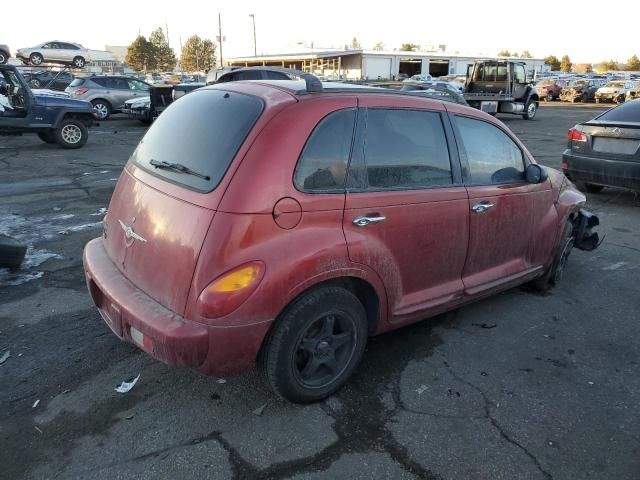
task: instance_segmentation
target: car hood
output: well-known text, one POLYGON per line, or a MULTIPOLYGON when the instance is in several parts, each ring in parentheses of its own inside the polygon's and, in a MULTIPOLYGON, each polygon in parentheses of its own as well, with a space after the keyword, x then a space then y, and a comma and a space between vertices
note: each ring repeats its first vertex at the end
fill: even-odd
POLYGON ((31 89, 32 93, 36 96, 53 96, 58 97, 69 98, 70 96, 69 94, 65 92, 48 89, 31 89))
POLYGON ((90 102, 83 100, 73 99, 66 96, 55 96, 44 94, 40 94, 34 93, 34 96, 36 103, 50 107, 71 108, 80 111, 93 112, 94 110, 90 102))
POLYGON ((576 92, 580 92, 584 90, 588 89, 588 87, 583 85, 581 85, 579 86, 564 87, 562 90, 562 91, 566 91, 568 92, 572 91, 576 92))
POLYGON ((605 93, 605 94, 623 91, 626 89, 622 86, 619 87, 602 87, 598 89, 599 94, 600 93, 605 93))

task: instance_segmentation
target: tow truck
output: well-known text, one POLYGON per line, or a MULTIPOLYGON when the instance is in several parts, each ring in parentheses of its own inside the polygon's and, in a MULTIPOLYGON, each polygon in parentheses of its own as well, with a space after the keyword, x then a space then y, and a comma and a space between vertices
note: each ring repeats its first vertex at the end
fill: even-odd
POLYGON ((511 61, 481 60, 468 67, 467 78, 463 92, 463 96, 470 106, 493 115, 504 113, 520 115, 527 120, 534 120, 539 104, 539 98, 535 89, 527 80, 524 62, 511 61))

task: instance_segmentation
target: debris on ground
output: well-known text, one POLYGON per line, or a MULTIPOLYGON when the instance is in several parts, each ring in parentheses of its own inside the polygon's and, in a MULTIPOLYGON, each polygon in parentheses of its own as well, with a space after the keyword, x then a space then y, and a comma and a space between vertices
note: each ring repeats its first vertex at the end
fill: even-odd
POLYGON ((10 352, 8 349, 0 358, 0 364, 3 364, 10 356, 10 352))
POLYGON ((217 381, 218 384, 224 384, 228 381, 227 380, 223 378, 219 378, 217 381))
POLYGON ((421 385, 416 391, 418 394, 419 395, 423 394, 429 388, 425 385, 421 385))
POLYGON ((68 230, 64 230, 57 232, 57 233, 61 235, 69 235, 69 230, 67 229, 68 230))
POLYGON ((134 418, 135 415, 134 414, 130 414, 126 416, 125 417, 126 420, 130 420, 134 418))
POLYGON ((40 399, 38 399, 33 403, 32 408, 36 408, 40 402, 40 399))
POLYGON ((482 324, 477 323, 473 323, 470 325, 486 329, 491 329, 497 326, 496 324, 492 324, 480 323, 482 324))
POLYGON ((120 385, 115 388, 115 391, 119 393, 128 393, 133 387, 137 382, 139 379, 141 374, 138 374, 137 376, 130 379, 122 382, 120 385))
POLYGON ((255 415, 260 416, 262 415, 265 409, 268 405, 268 402, 253 410, 252 414, 253 413, 255 415))
POLYGON ((38 426, 34 426, 35 430, 38 431, 41 435, 43 432, 38 426))

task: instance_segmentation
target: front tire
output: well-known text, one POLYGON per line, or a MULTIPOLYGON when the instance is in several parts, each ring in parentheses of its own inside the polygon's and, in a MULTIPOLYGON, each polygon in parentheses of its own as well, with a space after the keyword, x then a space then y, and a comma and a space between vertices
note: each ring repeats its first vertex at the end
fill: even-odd
POLYGON ((98 99, 91 102, 98 116, 98 119, 103 121, 108 119, 110 117, 112 109, 110 104, 106 100, 98 99))
POLYGON ((79 68, 79 69, 84 67, 86 62, 84 58, 80 56, 78 56, 73 59, 73 65, 75 68, 79 68))
POLYGON ((54 133, 54 137, 57 143, 64 148, 69 149, 74 149, 81 148, 86 143, 88 136, 88 129, 82 122, 76 119, 70 118, 62 121, 54 133))
POLYGON ((308 403, 322 400, 335 392, 344 385, 355 369, 363 356, 367 339, 367 317, 363 306, 355 295, 340 287, 328 286, 316 289, 300 297, 291 304, 276 322, 269 333, 262 350, 259 363, 272 390, 284 399, 297 403, 308 403))
POLYGON ((554 99, 554 97, 552 93, 550 92, 543 98, 548 102, 552 102, 554 99))
POLYGON ((567 219, 555 256, 552 263, 542 276, 530 282, 531 287, 538 291, 545 292, 550 290, 559 284, 561 280, 570 254, 573 248, 575 239, 573 235, 573 224, 567 219))
POLYGON ((41 65, 44 61, 43 57, 40 53, 36 53, 34 52, 29 56, 29 60, 32 65, 41 65))
POLYGON ((526 120, 533 120, 535 117, 537 113, 538 107, 536 100, 532 98, 530 98, 525 105, 525 112, 522 117, 526 120))
POLYGON ((8 54, 2 51, 0 51, 0 65, 5 64, 7 63, 8 59, 8 54))

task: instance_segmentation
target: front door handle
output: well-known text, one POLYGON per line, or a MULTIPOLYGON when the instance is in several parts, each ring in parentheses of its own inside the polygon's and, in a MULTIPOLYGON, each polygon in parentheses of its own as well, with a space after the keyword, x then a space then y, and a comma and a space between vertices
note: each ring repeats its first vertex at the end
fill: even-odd
POLYGON ((385 216, 359 216, 354 218, 352 223, 357 226, 362 227, 372 224, 381 222, 387 219, 385 216))
POLYGON ((471 208, 473 212, 478 213, 483 213, 490 209, 491 208, 495 205, 489 202, 480 202, 471 208))

